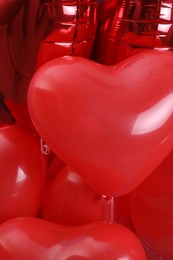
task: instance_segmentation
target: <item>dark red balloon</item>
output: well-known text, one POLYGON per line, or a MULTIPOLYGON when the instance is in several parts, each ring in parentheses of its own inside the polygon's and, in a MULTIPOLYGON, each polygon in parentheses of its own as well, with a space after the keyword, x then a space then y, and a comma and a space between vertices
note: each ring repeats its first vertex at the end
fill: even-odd
POLYGON ((45 13, 47 13, 47 24, 49 25, 46 37, 43 40, 41 44, 37 59, 37 68, 46 62, 52 59, 63 56, 67 55, 71 55, 80 56, 88 58, 90 57, 92 51, 96 33, 97 23, 97 15, 98 1, 96 0, 63 1, 59 0, 42 0, 41 2, 45 13))
POLYGON ((11 21, 18 12, 22 6, 24 4, 25 0, 0 0, 0 25, 5 24, 11 21))
POLYGON ((1 82, 0 89, 6 97, 16 102, 25 103, 29 82, 35 71, 37 62, 37 67, 39 66, 48 60, 57 57, 67 55, 78 55, 88 57, 90 56, 95 38, 97 22, 97 8, 98 4, 97 0, 75 1, 66 1, 27 0, 0 0, 0 24, 8 21, 7 26, 0 26, 0 72, 1 82), (19 8, 23 2, 23 8, 19 8))
POLYGON ((60 158, 70 166, 94 189, 101 194, 113 196, 118 196, 126 194, 138 186, 159 165, 172 149, 173 145, 173 64, 173 53, 150 50, 136 55, 116 66, 109 67, 101 65, 80 57, 66 57, 53 60, 41 67, 31 81, 28 94, 28 101, 29 111, 36 128, 43 139, 60 158))
POLYGON ((49 260, 59 259, 64 260, 106 260, 124 260, 122 259, 131 260, 144 260, 146 259, 144 251, 137 237, 128 229, 118 224, 94 223, 78 227, 70 227, 62 226, 42 220, 34 218, 25 218, 21 219, 15 219, 2 224, 0 227, 0 253, 1 259, 26 260, 49 260))
POLYGON ((17 14, 8 24, 4 26, 0 26, 0 76, 1 80, 0 89, 7 98, 16 102, 21 103, 25 103, 28 85, 32 76, 35 71, 36 60, 39 48, 41 42, 44 38, 47 31, 48 24, 47 23, 47 15, 42 8, 40 4, 40 0, 1 0, 0 3, 0 15, 5 16, 5 19, 10 20, 13 15, 13 11, 17 14), (23 2, 23 6, 18 13, 16 9, 22 1, 23 2), (3 12, 5 7, 7 10, 7 12, 3 12), (1 8, 2 4, 3 8, 1 8), (8 11, 10 14, 8 15, 8 11))
POLYGON ((30 216, 36 216, 39 210, 43 193, 43 189, 45 184, 45 175, 43 167, 42 156, 40 152, 39 142, 32 134, 17 126, 13 125, 0 128, 0 222, 2 222, 15 217, 30 216))
MULTIPOLYGON (((115 19, 116 12, 117 14, 118 5, 120 5, 120 1, 118 0, 103 0, 99 7, 98 23, 96 39, 95 38, 95 43, 92 56, 92 59, 102 64, 108 65, 112 65, 116 63, 118 59, 118 49, 119 43, 115 37, 115 33, 119 30, 119 25, 117 26, 118 22, 116 18, 115 19)), ((130 48, 130 51, 132 48, 128 46, 126 46, 125 45, 123 53, 122 51, 121 54, 124 58, 128 57, 125 50, 130 48)))
POLYGON ((104 216, 104 202, 101 196, 93 190, 80 178, 78 174, 66 166, 59 170, 57 166, 57 173, 54 179, 49 183, 45 192, 42 208, 42 216, 47 220, 52 221, 59 224, 75 226, 76 225, 82 225, 97 221, 105 221, 104 216))
POLYGON ((173 156, 173 152, 171 152, 161 165, 153 172, 151 176, 144 181, 137 189, 128 196, 129 203, 129 207, 132 221, 135 231, 142 241, 146 248, 157 255, 163 256, 163 259, 173 259, 173 218, 173 156))
POLYGON ((94 52, 93 55, 95 60, 103 64, 112 65, 121 61, 134 54, 137 48, 150 48, 164 50, 172 50, 173 46, 173 37, 172 39, 173 28, 172 11, 173 13, 172 0, 163 1, 159 0, 145 0, 141 1, 125 0, 103 0, 100 9, 101 14, 98 23, 98 29, 94 52))

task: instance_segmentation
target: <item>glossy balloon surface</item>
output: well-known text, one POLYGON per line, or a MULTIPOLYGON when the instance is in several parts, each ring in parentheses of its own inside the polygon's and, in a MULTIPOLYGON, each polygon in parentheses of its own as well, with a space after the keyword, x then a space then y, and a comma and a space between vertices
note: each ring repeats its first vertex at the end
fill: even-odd
POLYGON ((45 194, 42 207, 42 215, 45 219, 59 224, 75 226, 76 225, 82 225, 97 221, 104 221, 104 203, 101 196, 94 191, 73 171, 69 167, 65 167, 58 171, 55 177, 48 185, 47 189, 45 190, 45 194))
POLYGON ((66 57, 53 60, 44 65, 35 75, 31 81, 28 96, 29 111, 36 128, 44 140, 57 155, 70 166, 94 189, 98 192, 105 195, 123 195, 133 190, 155 169, 171 150, 173 146, 173 69, 173 55, 167 52, 147 51, 142 54, 138 54, 116 66, 109 67, 101 65, 80 57, 66 57))
POLYGON ((43 40, 41 44, 37 59, 37 68, 46 62, 52 59, 63 56, 68 55, 72 55, 85 57, 89 58, 91 54, 93 46, 96 33, 97 23, 97 14, 98 0, 80 0, 64 1, 58 0, 52 1, 42 0, 41 3, 45 13, 47 13, 47 21, 48 27, 47 36, 43 40))
POLYGON ((40 153, 40 149, 39 144, 34 136, 30 133, 25 131, 24 129, 14 125, 0 128, 0 222, 7 220, 14 217, 29 216, 36 216, 38 212, 41 202, 42 195, 45 182, 45 178, 44 174, 42 161, 42 157, 40 153))
POLYGON ((48 168, 47 175, 48 175, 47 177, 49 181, 50 179, 50 181, 54 179, 58 173, 65 165, 65 163, 58 157, 52 153, 49 154, 50 159, 48 158, 49 167, 48 168))
POLYGON ((172 4, 172 0, 163 1, 161 0, 145 0, 141 1, 125 0, 104 0, 100 6, 100 17, 98 23, 97 39, 95 44, 94 57, 95 60, 103 64, 112 65, 123 60, 132 55, 136 48, 151 48, 163 50, 172 50, 173 46, 173 40, 172 36, 173 24, 172 15, 173 11, 172 4))
POLYGON ((120 225, 116 224, 111 225, 104 223, 94 223, 78 227, 71 227, 61 226, 53 223, 38 219, 30 218, 26 218, 22 219, 18 219, 9 221, 0 226, 0 254, 2 259, 25 260, 36 260, 40 259, 45 260, 52 260, 56 259, 61 260, 84 260, 122 260, 123 258, 127 260, 146 260, 142 246, 136 237, 131 231, 120 225))
POLYGON ((158 255, 163 256, 163 259, 173 259, 173 236, 172 237, 173 231, 173 191, 172 187, 173 183, 173 152, 171 152, 161 165, 133 192, 129 196, 129 207, 133 224, 135 231, 140 238, 143 242, 146 247, 153 252, 158 255), (170 255, 172 258, 168 258, 170 255))
MULTIPOLYGON (((103 0, 99 7, 98 24, 96 39, 95 41, 94 48, 92 55, 92 59, 102 64, 108 65, 112 65, 116 63, 119 60, 118 57, 119 52, 118 51, 119 43, 113 34, 113 36, 110 34, 117 32, 118 29, 119 31, 119 25, 117 26, 118 21, 117 20, 115 16, 116 16, 118 5, 121 2, 118 0, 103 0), (116 31, 114 28, 115 25, 116 31)), ((127 51, 128 52, 133 50, 130 46, 124 46, 124 49, 122 53, 121 51, 121 59, 128 57, 127 51)))

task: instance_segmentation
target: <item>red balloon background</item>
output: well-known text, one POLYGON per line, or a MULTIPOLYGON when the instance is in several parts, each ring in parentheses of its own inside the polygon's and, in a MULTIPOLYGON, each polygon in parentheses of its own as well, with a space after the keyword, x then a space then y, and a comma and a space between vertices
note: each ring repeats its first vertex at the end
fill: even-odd
POLYGON ((18 0, 11 0, 13 1, 5 0, 0 0, 0 14, 3 18, 4 22, 8 22, 4 26, 0 26, 0 70, 1 82, 0 89, 7 98, 21 103, 26 102, 26 98, 28 85, 32 76, 35 71, 35 67, 36 59, 41 40, 43 39, 47 26, 46 21, 47 19, 40 7, 40 0, 24 0, 26 1, 18 0), (11 20, 12 16, 14 18, 11 20), (18 8, 22 6, 22 8, 18 8))
POLYGON ((38 0, 0 0, 0 25, 5 24, 4 26, 0 26, 0 66, 2 85, 1 83, 0 89, 8 99, 22 103, 26 103, 27 90, 30 81, 37 67, 49 60, 53 58, 68 55, 77 55, 86 57, 90 57, 92 50, 96 33, 97 23, 97 10, 98 4, 97 0, 93 1, 80 2, 75 1, 68 3, 53 0, 49 1, 45 0, 42 1, 38 0))
POLYGON ((172 238, 173 230, 173 221, 172 223, 173 215, 173 191, 172 187, 173 183, 173 151, 169 155, 162 163, 152 174, 149 178, 144 181, 137 189, 128 196, 128 200, 131 218, 135 231, 142 241, 147 248, 156 254, 162 256, 164 260, 169 256, 173 257, 173 236, 172 238))
POLYGON ((18 12, 22 6, 24 4, 25 0, 4 0, 6 1, 1 0, 0 3, 0 25, 5 24, 11 21, 18 12))
POLYGON ((156 168, 172 149, 173 141, 173 131, 172 127, 173 121, 173 76, 172 72, 173 62, 173 54, 153 51, 148 51, 132 57, 116 66, 106 67, 83 58, 75 57, 66 57, 53 60, 41 67, 35 74, 30 83, 28 95, 28 103, 30 115, 37 130, 43 139, 57 155, 76 171, 91 187, 101 194, 113 196, 118 196, 126 194, 135 188, 156 168), (46 110, 42 109, 46 103, 46 110))
POLYGON ((98 0, 74 1, 44 0, 0 0, 0 186, 0 259, 7 260, 69 259, 102 260, 141 260, 146 259, 143 248, 138 238, 142 241, 147 254, 147 260, 173 260, 172 240, 173 228, 172 188, 173 134, 173 55, 163 50, 172 50, 172 1, 150 0, 139 1, 103 0, 98 9, 98 0), (28 105, 35 128, 31 121, 26 104, 29 83, 28 105), (84 57, 89 59, 74 57, 58 58, 67 55, 84 57), (146 48, 161 50, 163 52, 145 50, 146 48), (89 58, 111 67, 92 62, 89 58), (46 64, 34 73, 44 62, 46 64), (127 228, 112 222, 119 222, 127 228), (35 218, 24 218, 29 215, 35 218), (39 219, 44 218, 50 222, 39 219), (137 238, 129 229, 136 234, 137 238))
POLYGON ((159 0, 157 1, 153 0, 133 1, 111 0, 103 0, 99 8, 99 15, 97 35, 93 55, 93 59, 96 61, 106 65, 112 65, 124 60, 142 48, 150 48, 162 50, 172 50, 173 43, 172 36, 172 0, 164 1, 159 0))
POLYGON ((42 5, 43 11, 47 13, 48 21, 49 26, 47 36, 42 40, 40 48, 38 53, 37 62, 37 68, 46 62, 52 59, 63 56, 68 55, 82 56, 83 57, 89 58, 91 54, 93 47, 96 33, 97 25, 97 15, 98 1, 96 0, 80 1, 82 0, 77 1, 65 2, 57 0, 52 1, 42 0, 42 5))

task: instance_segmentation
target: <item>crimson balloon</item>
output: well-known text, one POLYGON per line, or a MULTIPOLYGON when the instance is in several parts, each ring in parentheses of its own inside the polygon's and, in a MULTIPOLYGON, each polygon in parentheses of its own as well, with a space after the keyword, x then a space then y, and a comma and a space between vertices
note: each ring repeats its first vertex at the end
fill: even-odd
POLYGON ((0 72, 1 80, 0 91, 9 99, 14 101, 18 103, 26 103, 26 98, 28 86, 31 78, 35 72, 36 60, 39 48, 41 42, 44 38, 46 33, 47 33, 48 23, 47 15, 42 8, 39 0, 0 0, 0 25, 1 23, 1 17, 3 22, 3 23, 8 22, 5 26, 0 26, 0 72))
POLYGON ((7 98, 19 103, 26 103, 26 98, 28 86, 31 78, 37 67, 49 60, 56 57, 67 55, 77 55, 86 57, 90 56, 93 47, 97 25, 97 10, 98 4, 97 0, 81 1, 76 1, 42 0, 0 0, 0 24, 8 23, 4 26, 0 26, 0 68, 1 84, 0 89, 7 98))

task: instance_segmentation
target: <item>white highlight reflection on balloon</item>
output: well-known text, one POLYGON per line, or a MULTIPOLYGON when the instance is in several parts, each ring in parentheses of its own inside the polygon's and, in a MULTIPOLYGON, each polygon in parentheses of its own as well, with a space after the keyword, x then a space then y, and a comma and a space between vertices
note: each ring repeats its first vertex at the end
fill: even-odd
POLYGON ((16 180, 16 183, 20 183, 24 181, 27 177, 27 176, 21 168, 19 166, 16 180))
POLYGON ((125 257, 120 257, 119 260, 129 260, 129 257, 123 256, 125 257))
POLYGON ((156 130, 163 126, 173 112, 173 93, 172 93, 165 97, 155 105, 146 111, 142 112, 137 118, 133 126, 132 131, 132 135, 139 135, 148 133, 156 130))

